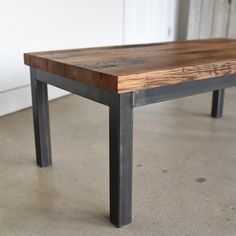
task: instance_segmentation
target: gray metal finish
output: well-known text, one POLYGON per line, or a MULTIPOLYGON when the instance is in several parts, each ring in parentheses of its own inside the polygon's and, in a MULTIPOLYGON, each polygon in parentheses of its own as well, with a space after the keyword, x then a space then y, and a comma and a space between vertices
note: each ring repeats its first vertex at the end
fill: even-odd
POLYGON ((30 70, 31 76, 31 81, 32 101, 33 117, 34 125, 35 139, 36 153, 36 157, 37 165, 41 167, 45 167, 50 165, 52 164, 51 155, 50 131, 49 118, 48 97, 47 88, 47 84, 43 82, 36 80, 36 73, 35 69, 31 68, 30 70))
POLYGON ((40 81, 44 82, 59 88, 63 89, 72 93, 86 98, 105 105, 109 105, 109 99, 113 94, 113 93, 106 90, 100 89, 93 86, 90 86, 75 80, 68 79, 64 77, 36 69, 36 79, 40 81))
POLYGON ((111 105, 109 109, 109 129, 110 159, 109 157, 110 165, 110 221, 118 227, 125 225, 131 222, 132 194, 132 163, 133 141, 133 93, 125 93, 123 94, 118 94, 111 99, 111 105))
POLYGON ((222 117, 223 113, 224 97, 224 89, 220 89, 222 90, 217 90, 213 91, 212 98, 212 107, 211 116, 215 118, 218 118, 222 117))
POLYGON ((136 107, 148 104, 179 98, 198 94, 230 87, 236 86, 236 75, 230 75, 228 76, 215 78, 189 82, 185 83, 168 86, 155 88, 151 89, 142 90, 134 92, 135 93, 134 100, 134 106, 136 107))
POLYGON ((81 96, 100 103, 109 106, 109 139, 110 151, 109 156, 110 170, 109 174, 110 180, 110 221, 118 227, 125 225, 131 222, 132 196, 132 162, 133 140, 133 108, 144 105, 163 101, 192 95, 206 92, 213 91, 212 117, 221 117, 223 108, 224 89, 229 87, 236 86, 236 75, 232 75, 210 79, 207 79, 180 84, 119 94, 108 91, 84 84, 78 81, 71 80, 67 78, 39 70, 31 68, 31 80, 33 107, 34 124, 37 160, 38 165, 41 167, 51 165, 51 153, 50 140, 49 121, 48 106, 47 83, 81 96))

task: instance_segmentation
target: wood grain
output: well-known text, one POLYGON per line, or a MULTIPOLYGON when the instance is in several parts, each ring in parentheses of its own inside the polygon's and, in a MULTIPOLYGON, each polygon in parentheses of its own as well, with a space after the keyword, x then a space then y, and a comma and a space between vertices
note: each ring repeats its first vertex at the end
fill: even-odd
POLYGON ((110 91, 118 93, 128 92, 150 88, 171 85, 196 80, 206 79, 231 74, 236 74, 236 40, 226 39, 210 39, 208 40, 196 40, 177 42, 159 43, 139 45, 132 45, 77 49, 52 51, 44 52, 28 53, 24 54, 24 60, 26 65, 59 75, 110 91))

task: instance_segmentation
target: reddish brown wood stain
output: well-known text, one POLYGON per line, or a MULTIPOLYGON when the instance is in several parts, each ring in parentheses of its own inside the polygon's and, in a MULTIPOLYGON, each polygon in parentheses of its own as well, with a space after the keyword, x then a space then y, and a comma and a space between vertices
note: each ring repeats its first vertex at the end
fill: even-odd
POLYGON ((59 75, 91 85, 118 93, 128 92, 150 88, 171 85, 195 80, 199 80, 231 74, 236 74, 236 40, 228 39, 209 39, 207 40, 197 40, 178 42, 159 43, 139 45, 133 45, 119 46, 64 50, 30 53, 24 54, 24 60, 26 65, 59 75))

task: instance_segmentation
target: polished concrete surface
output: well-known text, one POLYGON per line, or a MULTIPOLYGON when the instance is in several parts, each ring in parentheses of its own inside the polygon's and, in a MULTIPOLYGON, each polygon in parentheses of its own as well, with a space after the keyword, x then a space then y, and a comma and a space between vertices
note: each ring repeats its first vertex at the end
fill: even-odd
POLYGON ((202 236, 236 236, 236 230, 236 89, 228 89, 226 93, 224 117, 218 120, 210 117, 211 93, 136 108, 134 114, 134 151, 133 196, 133 223, 121 229, 115 228, 108 220, 108 108, 104 106, 73 95, 56 100, 50 103, 51 130, 52 141, 53 163, 52 167, 42 169, 36 166, 34 161, 35 155, 31 108, 0 118, 0 236, 37 236, 112 235, 202 236))

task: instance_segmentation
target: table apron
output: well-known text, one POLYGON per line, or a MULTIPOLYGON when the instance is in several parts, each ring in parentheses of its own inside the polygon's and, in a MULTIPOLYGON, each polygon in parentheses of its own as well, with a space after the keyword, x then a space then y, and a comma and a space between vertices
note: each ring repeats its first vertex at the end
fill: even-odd
POLYGON ((155 88, 143 90, 135 91, 134 94, 134 107, 136 107, 153 103, 155 103, 168 100, 180 98, 207 92, 218 90, 231 87, 236 86, 236 75, 232 74, 234 75, 231 75, 220 77, 195 81, 187 82, 174 85, 155 88))
POLYGON ((72 93, 105 105, 109 106, 111 98, 111 96, 115 96, 115 93, 102 89, 94 87, 94 86, 87 85, 78 81, 69 79, 62 76, 57 75, 40 70, 32 68, 30 69, 32 70, 36 70, 36 79, 38 80, 54 86, 62 89, 72 93))
MULTIPOLYGON (((133 94, 133 107, 137 107, 149 104, 156 103, 168 100, 180 98, 207 92, 223 89, 231 87, 236 86, 236 74, 226 76, 214 78, 200 80, 187 82, 174 85, 152 88, 130 92, 129 93, 133 94)), ((43 82, 65 90, 72 93, 86 98, 105 105, 110 106, 112 100, 116 97, 122 96, 123 93, 119 94, 99 88, 94 87, 75 80, 68 79, 62 76, 57 75, 40 70, 39 69, 31 68, 31 70, 35 70, 36 74, 36 79, 43 82)))

